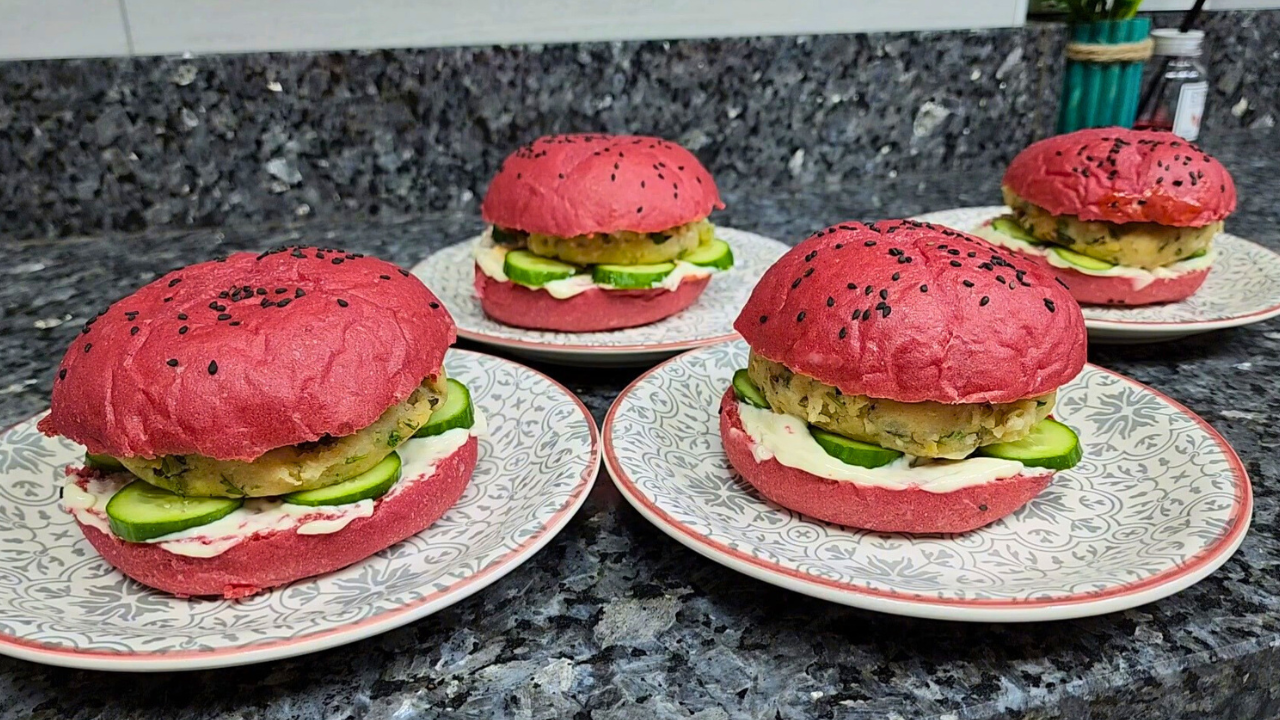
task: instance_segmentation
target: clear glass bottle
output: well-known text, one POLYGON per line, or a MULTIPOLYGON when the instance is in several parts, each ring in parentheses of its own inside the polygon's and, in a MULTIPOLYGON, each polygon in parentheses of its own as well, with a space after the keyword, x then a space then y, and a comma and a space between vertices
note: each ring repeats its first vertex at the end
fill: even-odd
POLYGON ((1155 42, 1154 54, 1164 59, 1157 69, 1158 75, 1152 79, 1152 89, 1147 92, 1134 128, 1168 130, 1191 142, 1198 138, 1208 90, 1207 71, 1200 59, 1203 47, 1204 32, 1196 30, 1182 32, 1176 29, 1157 29, 1150 33, 1155 42))

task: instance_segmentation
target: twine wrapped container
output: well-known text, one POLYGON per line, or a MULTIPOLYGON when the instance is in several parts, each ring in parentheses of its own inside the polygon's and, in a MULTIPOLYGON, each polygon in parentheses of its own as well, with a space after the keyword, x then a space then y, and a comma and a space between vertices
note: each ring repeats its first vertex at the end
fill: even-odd
POLYGON ((1065 133, 1084 128, 1111 126, 1132 127, 1137 115, 1141 90, 1143 66, 1152 54, 1153 42, 1149 37, 1150 19, 1134 18, 1129 20, 1107 21, 1073 25, 1067 51, 1068 60, 1058 121, 1058 133, 1065 133))

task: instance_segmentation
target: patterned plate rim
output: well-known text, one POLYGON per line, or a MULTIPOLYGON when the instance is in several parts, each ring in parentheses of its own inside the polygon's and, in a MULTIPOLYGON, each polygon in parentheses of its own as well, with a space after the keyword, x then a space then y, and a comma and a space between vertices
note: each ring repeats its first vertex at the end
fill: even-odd
POLYGON ((641 375, 621 392, 606 415, 602 430, 605 466, 616 487, 632 506, 666 534, 700 554, 763 581, 834 602, 894 614, 947 620, 1018 622, 1090 616, 1130 608, 1171 595, 1206 577, 1229 559, 1245 537, 1253 513, 1253 494, 1247 471, 1234 449, 1208 422, 1182 404, 1155 389, 1129 377, 1091 363, 1087 367, 1115 377, 1153 395, 1194 421, 1225 454, 1237 491, 1227 530, 1211 545, 1196 553, 1190 560, 1137 583, 1125 583, 1101 592, 1081 593, 1065 598, 1009 600, 977 599, 956 600, 921 597, 899 592, 879 590, 814 576, 755 557, 711 539, 671 516, 643 493, 618 460, 614 447, 614 419, 627 398, 654 374, 692 353, 684 353, 660 364, 641 375))
MULTIPOLYGON (((520 370, 540 376, 574 402, 589 428, 591 449, 589 461, 565 503, 537 531, 518 546, 448 589, 433 592, 393 610, 359 621, 285 640, 213 650, 148 653, 95 650, 74 650, 0 633, 0 654, 45 664, 86 669, 125 671, 159 671, 192 670, 244 665, 313 653, 375 636, 431 615, 467 598, 501 579, 532 557, 561 532, 585 501, 601 469, 602 442, 599 429, 589 410, 578 396, 561 383, 541 372, 512 360, 455 347, 449 351, 465 356, 484 356, 515 366, 520 370)), ((0 429, 1 435, 43 414, 37 414, 0 429)))
MULTIPOLYGON (((458 327, 457 336, 471 341, 501 347, 534 349, 572 354, 595 355, 626 355, 641 352, 675 352, 695 349, 736 339, 740 336, 735 332, 705 338, 657 343, 603 346, 578 344, 557 344, 492 335, 479 331, 458 327)), ((444 247, 432 253, 420 262, 426 262, 437 255, 458 246, 474 243, 479 236, 473 236, 462 241, 444 247)), ((750 231, 724 226, 722 228, 753 235, 777 243, 787 251, 790 247, 778 240, 750 231)))
MULTIPOLYGON (((1156 329, 1165 332, 1182 328, 1198 332, 1235 327, 1264 321, 1273 317, 1280 316, 1280 303, 1252 312, 1213 320, 1191 321, 1149 321, 1092 319, 1085 315, 1087 329, 1100 330, 1131 330, 1147 328, 1156 329)), ((994 216, 1008 211, 1007 206, 973 206, 952 208, 915 215, 915 219, 927 221, 932 216, 945 213, 969 211, 978 212, 989 212, 994 216)), ((1275 262, 1280 263, 1280 254, 1258 243, 1231 233, 1223 233, 1277 257, 1275 262)))

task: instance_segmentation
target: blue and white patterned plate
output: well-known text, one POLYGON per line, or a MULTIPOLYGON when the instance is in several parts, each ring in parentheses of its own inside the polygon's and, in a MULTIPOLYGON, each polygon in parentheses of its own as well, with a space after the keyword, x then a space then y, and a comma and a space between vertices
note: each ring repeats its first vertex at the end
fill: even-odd
POLYGON ((703 555, 760 580, 831 601, 894 614, 949 620, 1009 622, 1060 619, 1101 614, 1144 604, 1182 590, 1211 573, 1231 556, 1245 535, 1251 517, 1251 488, 1243 466, 1227 442, 1202 419, 1149 387, 1092 365, 1060 390, 1054 416, 1080 431, 1085 459, 1073 469, 1057 473, 1048 489, 1014 514, 983 529, 959 535, 917 536, 863 532, 812 520, 762 499, 728 464, 718 430, 718 406, 735 369, 746 366, 747 344, 735 341, 688 352, 644 374, 621 394, 607 416, 604 428, 605 464, 625 498, 664 532, 703 555))
MULTIPOLYGON (((1228 233, 1221 233, 1213 240, 1218 256, 1201 288, 1191 297, 1179 302, 1135 307, 1082 306, 1090 339, 1098 342, 1131 343, 1166 341, 1214 330, 1261 322, 1280 315, 1280 255, 1260 245, 1228 233)), ((1010 212, 1005 205, 951 209, 924 214, 914 219, 943 225, 967 232, 973 232, 991 219, 1010 212)))
POLYGON ((476 405, 489 421, 489 435, 480 439, 479 460, 471 482, 459 503, 427 530, 346 569, 238 601, 176 598, 132 582, 101 559, 58 503, 63 467, 81 457, 84 449, 66 440, 46 438, 35 429, 35 417, 0 434, 0 653, 43 663, 92 669, 134 671, 186 670, 246 664, 313 652, 362 639, 404 625, 464 599, 518 567, 560 531, 587 496, 599 469, 598 434, 587 409, 567 389, 540 373, 513 362, 473 352, 452 349, 446 359, 447 373, 468 385, 476 405))
POLYGON ((717 226, 716 235, 731 245, 736 260, 733 269, 715 275, 695 305, 671 317, 645 326, 604 332, 568 333, 522 329, 498 323, 485 315, 474 293, 474 238, 439 250, 414 267, 413 272, 440 298, 457 322, 459 337, 492 346, 532 359, 583 366, 647 365, 680 352, 737 337, 732 325, 762 274, 790 248, 782 243, 753 233, 717 226))

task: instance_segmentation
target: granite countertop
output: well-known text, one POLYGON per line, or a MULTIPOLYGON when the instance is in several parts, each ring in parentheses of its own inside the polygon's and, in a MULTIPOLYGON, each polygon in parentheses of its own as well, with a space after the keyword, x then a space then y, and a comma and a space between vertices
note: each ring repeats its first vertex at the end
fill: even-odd
MULTIPOLYGON (((545 550, 501 581, 454 607, 382 636, 314 655, 249 667, 182 674, 128 675, 54 669, 0 657, 0 718, 433 718, 437 717, 612 718, 1101 718, 1123 717, 1270 718, 1280 712, 1280 533, 1275 526, 1280 465, 1274 453, 1280 434, 1268 413, 1280 403, 1280 323, 1272 322, 1153 346, 1094 346, 1089 358, 1171 394, 1216 426, 1238 450, 1253 478, 1256 504, 1253 528, 1236 556, 1210 578, 1178 595, 1138 609, 1090 619, 1028 625, 955 624, 878 615, 812 599, 747 578, 702 558, 664 536, 616 498, 605 474, 587 506, 545 550)), ((309 224, 293 228, 232 228, 0 244, 8 255, 0 273, 0 426, 19 420, 45 407, 53 367, 82 321, 103 305, 168 269, 236 249, 256 249, 292 242, 319 242, 377 254, 406 265, 479 229, 475 216, 444 214, 396 224, 309 224)), ((998 196, 997 177, 943 171, 765 197, 730 188, 720 222, 793 241, 833 221, 900 216, 953 206, 991 204, 998 196)), ((1280 250, 1280 214, 1265 159, 1280 156, 1280 137, 1262 134, 1209 145, 1233 170, 1243 202, 1229 229, 1280 250)), ((635 371, 538 366, 581 395, 598 421, 635 371)))

